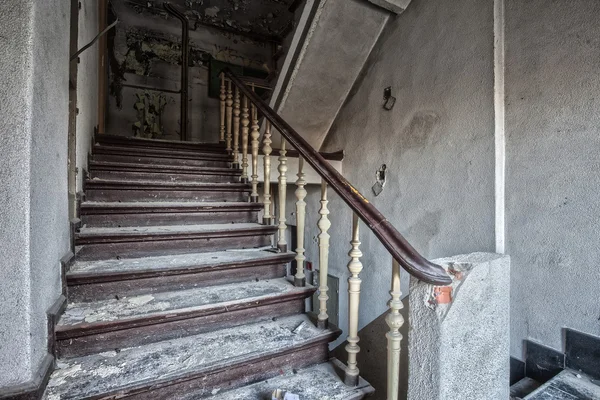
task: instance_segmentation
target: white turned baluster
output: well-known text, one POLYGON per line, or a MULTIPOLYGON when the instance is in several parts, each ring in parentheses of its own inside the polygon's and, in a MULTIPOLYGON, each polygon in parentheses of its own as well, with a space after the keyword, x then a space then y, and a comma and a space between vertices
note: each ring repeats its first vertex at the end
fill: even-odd
POLYGON ((224 73, 221 73, 220 97, 220 142, 225 143, 225 115, 226 99, 226 95, 225 78, 224 73))
POLYGON ((239 169, 239 146, 240 124, 240 116, 241 112, 240 107, 240 97, 239 90, 236 85, 235 90, 233 116, 233 160, 232 167, 235 169, 239 169))
POLYGON ((306 183, 305 178, 304 180, 305 175, 303 171, 304 161, 303 157, 299 157, 299 162, 298 179, 296 182, 297 188, 295 192, 297 199, 296 205, 297 237, 296 261, 296 273, 294 281, 296 286, 305 286, 305 280, 304 265, 305 257, 304 252, 305 216, 306 204, 304 200, 307 194, 305 187, 306 183))
POLYGON ((242 128, 241 132, 242 136, 242 169, 241 182, 248 183, 248 144, 249 122, 250 122, 249 117, 248 100, 246 96, 243 96, 242 103, 242 109, 241 120, 242 128))
POLYGON ((233 97, 232 90, 231 81, 227 82, 226 109, 226 150, 230 153, 232 150, 232 113, 233 97))
POLYGON ((327 280, 328 274, 328 263, 330 236, 327 232, 331 226, 328 216, 330 213, 328 209, 327 188, 327 183, 322 179, 321 188, 321 207, 319 213, 321 216, 318 223, 320 233, 318 237, 319 243, 319 294, 318 298, 320 303, 318 319, 318 327, 324 329, 328 327, 327 301, 329 298, 327 294, 328 290, 327 280))
MULTIPOLYGON (((251 139, 252 165, 251 186, 252 184, 251 202, 258 202, 259 198, 258 189, 258 165, 259 143, 259 139, 260 135, 258 121, 258 112, 256 106, 252 103, 252 116, 251 139)), ((254 91, 254 85, 253 88, 254 91)))
POLYGON ((279 222, 278 226, 279 230, 278 237, 278 249, 282 252, 287 252, 286 229, 287 231, 286 218, 286 202, 287 180, 286 174, 288 169, 287 164, 286 149, 286 143, 284 138, 282 136, 281 141, 278 171, 279 173, 278 181, 279 201, 279 222))
POLYGON ((348 265, 351 276, 348 280, 348 287, 349 297, 348 308, 349 312, 348 321, 348 343, 345 348, 348 353, 348 361, 345 376, 345 384, 352 386, 357 386, 359 378, 359 370, 357 366, 357 354, 360 352, 358 332, 358 322, 360 295, 361 280, 359 275, 363 268, 360 258, 363 255, 359 248, 361 243, 359 239, 359 223, 358 216, 354 213, 353 218, 351 248, 349 254, 351 260, 348 265))
POLYGON ((266 225, 272 225, 271 204, 270 180, 271 170, 271 162, 270 155, 272 152, 271 142, 272 144, 271 135, 271 125, 269 121, 266 121, 265 132, 263 136, 264 171, 264 212, 263 223, 266 225))
POLYGON ((392 271, 392 280, 390 293, 391 297, 389 304, 390 312, 386 317, 386 322, 391 330, 386 335, 388 344, 387 377, 387 400, 398 400, 401 341, 403 337, 399 330, 404 323, 404 319, 400 312, 403 307, 401 299, 400 274, 400 267, 397 261, 393 260, 392 271))

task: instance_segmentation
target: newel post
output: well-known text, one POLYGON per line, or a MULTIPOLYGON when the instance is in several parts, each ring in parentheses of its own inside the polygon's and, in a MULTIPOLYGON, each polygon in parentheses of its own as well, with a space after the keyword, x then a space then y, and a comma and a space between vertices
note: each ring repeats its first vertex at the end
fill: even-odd
POLYGON ((348 361, 345 376, 345 383, 350 386, 357 386, 359 379, 359 370, 357 366, 357 354, 360 352, 358 332, 358 323, 361 280, 359 275, 363 268, 360 258, 363 254, 359 248, 361 243, 359 239, 359 220, 357 215, 353 214, 351 249, 349 253, 351 260, 348 265, 349 270, 351 275, 348 280, 348 288, 349 296, 348 309, 349 313, 348 318, 348 343, 345 348, 348 353, 348 361))
POLYGON ((279 162, 278 170, 279 174, 278 181, 279 216, 278 233, 278 240, 277 247, 282 252, 288 252, 287 242, 285 237, 287 228, 286 221, 286 202, 287 182, 287 178, 286 174, 288 169, 287 165, 286 148, 286 143, 283 137, 281 139, 279 162))
POLYGON ((328 274, 328 264, 330 237, 328 231, 331 226, 331 223, 328 217, 330 213, 328 209, 327 188, 327 183, 322 179, 321 188, 321 207, 319 213, 321 216, 318 223, 320 233, 318 237, 319 245, 319 294, 318 298, 320 303, 318 319, 318 327, 324 329, 328 327, 327 301, 329 298, 327 294, 328 290, 327 280, 328 274))
POLYGON ((403 307, 401 296, 400 266, 398 262, 393 259, 392 268, 392 279, 390 293, 391 297, 389 304, 390 311, 386 318, 386 322, 390 329, 389 333, 386 333, 388 354, 387 359, 387 400, 398 400, 401 342, 403 335, 399 332, 404 323, 404 319, 400 312, 403 307))
POLYGON ((295 192, 297 198, 296 207, 297 237, 296 262, 296 273, 294 281, 296 286, 305 286, 305 275, 304 271, 305 251, 304 245, 305 227, 306 207, 306 203, 304 200, 307 195, 307 192, 305 188, 306 183, 305 179, 305 175, 303 171, 304 163, 304 159, 299 156, 299 161, 298 178, 296 182, 297 188, 295 192))

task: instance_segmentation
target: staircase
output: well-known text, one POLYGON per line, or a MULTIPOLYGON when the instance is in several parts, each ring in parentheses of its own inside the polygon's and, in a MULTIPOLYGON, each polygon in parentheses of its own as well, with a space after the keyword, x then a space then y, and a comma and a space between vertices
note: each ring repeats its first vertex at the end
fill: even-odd
POLYGON ((373 389, 361 379, 357 387, 343 384, 343 366, 337 360, 329 358, 328 344, 341 335, 337 327, 319 328, 311 316, 305 313, 305 300, 315 294, 316 288, 309 285, 297 287, 286 273, 286 267, 296 254, 272 250, 277 227, 258 223, 262 204, 249 202, 251 186, 240 182, 241 170, 231 168, 231 157, 222 145, 149 140, 103 135, 96 137, 80 209, 81 225, 75 234, 76 255, 66 271, 67 305, 54 328, 56 367, 44 395, 46 400, 83 399, 269 399, 274 389, 282 389, 299 395, 301 399, 361 399, 373 389))

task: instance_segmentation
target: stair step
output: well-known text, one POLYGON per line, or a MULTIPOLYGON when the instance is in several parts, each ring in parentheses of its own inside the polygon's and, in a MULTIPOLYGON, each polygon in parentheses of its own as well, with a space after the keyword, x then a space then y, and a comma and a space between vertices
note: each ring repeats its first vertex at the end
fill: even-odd
POLYGON ((76 261, 66 275, 69 301, 88 301, 114 298, 118 295, 134 295, 154 292, 245 281, 255 279, 268 279, 284 277, 286 272, 285 266, 294 259, 295 253, 275 253, 267 251, 246 250, 242 251, 228 251, 162 256, 120 260, 76 261))
POLYGON ((590 400, 600 400, 600 387, 597 381, 583 374, 570 370, 564 370, 527 396, 522 399, 527 400, 577 400, 581 399, 590 400))
POLYGON ((163 225, 178 225, 212 223, 233 223, 258 222, 258 213, 265 207, 259 203, 235 202, 82 202, 80 210, 82 225, 89 227, 113 227, 163 225))
POLYGON ((214 156, 215 155, 198 156, 194 158, 179 158, 172 154, 171 157, 146 155, 135 153, 121 153, 117 154, 111 153, 93 153, 90 159, 93 162, 105 162, 154 165, 171 165, 203 167, 209 167, 226 168, 230 167, 230 163, 229 159, 220 155, 214 156))
POLYGON ((94 179, 123 180, 135 181, 133 180, 152 181, 185 182, 212 182, 216 183, 239 182, 240 174, 236 170, 228 169, 227 173, 214 174, 194 173, 153 172, 146 172, 111 170, 97 170, 95 169, 89 172, 89 178, 94 179))
POLYGON ((115 351, 75 358, 59 360, 56 370, 52 375, 45 394, 46 399, 91 399, 106 398, 110 396, 157 400, 179 398, 185 394, 194 392, 204 396, 219 388, 238 387, 248 382, 255 382, 276 376, 283 365, 290 369, 307 367, 312 364, 326 361, 328 357, 328 342, 338 337, 339 331, 318 329, 306 315, 298 315, 241 326, 233 329, 224 329, 115 351))
POLYGON ((191 394, 185 395, 181 400, 198 400, 202 399, 211 400, 255 400, 270 399, 273 391, 277 389, 298 395, 300 399, 359 400, 373 393, 374 389, 362 378, 356 387, 347 386, 343 382, 344 365, 335 358, 330 361, 297 371, 288 370, 278 376, 268 380, 225 392, 219 390, 217 394, 207 397, 191 394))
POLYGON ((278 230, 276 226, 264 225, 253 223, 238 223, 234 224, 179 225, 171 226, 127 227, 98 227, 82 228, 74 235, 78 260, 95 260, 105 258, 110 258, 114 259, 144 257, 156 255, 196 253, 203 249, 215 251, 231 249, 238 249, 259 248, 271 245, 272 235, 278 230))
POLYGON ((542 384, 537 381, 528 377, 526 377, 510 386, 510 396, 511 400, 518 400, 523 398, 538 388, 542 384))
POLYGON ((127 136, 103 134, 94 136, 94 143, 109 146, 111 145, 129 147, 154 148, 161 148, 165 149, 191 151, 200 150, 204 152, 211 151, 224 153, 227 150, 225 144, 217 143, 207 143, 184 141, 173 141, 157 139, 150 139, 127 136))
POLYGON ((229 161, 231 157, 225 151, 221 152, 206 152, 201 149, 194 150, 151 148, 124 146, 118 146, 112 145, 108 146, 95 144, 92 149, 92 154, 97 155, 125 155, 135 157, 150 157, 157 158, 180 159, 218 160, 229 161))
POLYGON ((56 337, 60 356, 72 356, 104 351, 120 347, 130 347, 156 341, 194 334, 251 321, 265 315, 276 317, 303 312, 304 299, 312 295, 317 289, 311 286, 296 287, 284 278, 270 280, 254 281, 147 294, 130 297, 122 294, 112 299, 92 302, 69 303, 56 328, 56 337))
POLYGON ((133 180, 135 181, 99 179, 87 179, 85 183, 86 200, 93 201, 120 201, 124 202, 139 201, 209 201, 218 202, 229 201, 233 202, 246 201, 251 190, 249 184, 239 183, 221 183, 187 182, 149 181, 133 180))

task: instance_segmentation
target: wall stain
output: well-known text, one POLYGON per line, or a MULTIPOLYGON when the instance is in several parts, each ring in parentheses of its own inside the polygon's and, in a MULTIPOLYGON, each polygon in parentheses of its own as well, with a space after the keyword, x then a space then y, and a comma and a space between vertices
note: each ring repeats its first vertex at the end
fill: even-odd
POLYGON ((440 120, 440 116, 436 113, 432 111, 417 111, 407 126, 404 128, 400 138, 402 142, 401 149, 423 148, 432 143, 435 139, 436 129, 439 125, 440 120))

